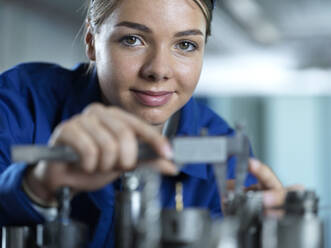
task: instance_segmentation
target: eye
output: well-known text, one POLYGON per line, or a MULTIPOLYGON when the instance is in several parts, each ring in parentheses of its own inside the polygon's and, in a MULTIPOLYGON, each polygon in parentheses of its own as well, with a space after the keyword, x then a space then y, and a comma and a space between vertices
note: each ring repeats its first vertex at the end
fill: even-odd
POLYGON ((129 36, 126 36, 120 39, 120 41, 123 45, 132 47, 139 46, 143 44, 140 38, 136 36, 132 35, 127 35, 129 36))
POLYGON ((183 41, 179 42, 176 46, 178 48, 183 51, 187 52, 191 52, 196 50, 198 47, 195 43, 188 41, 183 41))

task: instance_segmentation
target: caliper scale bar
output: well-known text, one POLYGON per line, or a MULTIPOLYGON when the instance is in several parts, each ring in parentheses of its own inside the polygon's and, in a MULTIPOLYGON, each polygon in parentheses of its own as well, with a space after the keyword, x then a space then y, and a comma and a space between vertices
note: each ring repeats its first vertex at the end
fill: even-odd
MULTIPOLYGON (((190 164, 199 163, 221 163, 227 161, 228 156, 235 155, 240 155, 240 146, 242 146, 241 142, 235 137, 231 138, 227 137, 213 136, 204 137, 198 136, 200 137, 177 137, 172 140, 173 152, 174 153, 173 162, 179 165, 190 163, 190 164)), ((24 162, 30 164, 34 164, 43 160, 50 161, 79 162, 79 156, 70 146, 56 146, 52 147, 35 145, 19 145, 17 146, 13 146, 11 152, 13 162, 24 162)), ((150 160, 159 157, 149 145, 143 144, 139 145, 138 161, 150 160)))

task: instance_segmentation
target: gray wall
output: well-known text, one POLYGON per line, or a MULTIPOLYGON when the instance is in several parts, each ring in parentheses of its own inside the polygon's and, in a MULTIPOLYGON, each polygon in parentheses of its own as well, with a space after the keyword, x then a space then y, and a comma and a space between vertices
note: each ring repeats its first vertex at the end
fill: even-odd
POLYGON ((19 63, 31 61, 43 61, 59 63, 64 66, 70 67, 80 61, 86 61, 83 43, 81 36, 79 33, 80 25, 75 19, 63 18, 59 14, 56 10, 44 8, 40 10, 29 6, 29 1, 26 1, 27 4, 20 4, 15 1, 0 1, 0 72, 19 63), (53 13, 46 11, 55 11, 53 13))

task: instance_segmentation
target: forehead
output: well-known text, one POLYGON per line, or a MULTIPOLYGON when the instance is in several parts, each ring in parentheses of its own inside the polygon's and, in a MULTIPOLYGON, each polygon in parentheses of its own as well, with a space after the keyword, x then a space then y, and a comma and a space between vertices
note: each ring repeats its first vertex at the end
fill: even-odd
POLYGON ((192 0, 121 0, 111 15, 106 20, 104 24, 113 26, 122 21, 129 21, 139 23, 147 26, 153 30, 167 29, 181 31, 187 29, 199 29, 203 32, 205 32, 206 26, 206 21, 202 11, 198 5, 192 0))

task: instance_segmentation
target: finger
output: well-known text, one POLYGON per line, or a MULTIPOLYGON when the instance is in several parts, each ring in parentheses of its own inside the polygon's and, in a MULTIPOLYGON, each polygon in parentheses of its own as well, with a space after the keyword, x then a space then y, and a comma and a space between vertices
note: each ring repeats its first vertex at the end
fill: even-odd
POLYGON ((115 113, 131 127, 139 137, 140 138, 145 142, 152 146, 159 155, 163 157, 168 159, 172 159, 173 154, 172 153, 172 149, 167 139, 158 132, 155 128, 134 116, 126 112, 115 109, 110 109, 111 113, 115 113))
POLYGON ((281 183, 276 176, 269 167, 263 164, 259 161, 255 159, 250 159, 249 162, 249 171, 258 179, 262 189, 282 189, 283 187, 281 183))
POLYGON ((100 117, 101 122, 103 123, 116 139, 117 144, 118 148, 118 161, 117 167, 121 167, 125 170, 132 170, 136 164, 137 160, 138 152, 138 142, 135 134, 131 127, 124 121, 119 118, 115 118, 112 116, 104 115, 100 117))
POLYGON ((120 176, 121 172, 117 171, 112 171, 107 173, 103 172, 98 172, 90 173, 88 174, 81 171, 76 171, 72 170, 72 171, 66 173, 65 176, 63 186, 68 186, 73 189, 77 192, 86 191, 91 191, 99 189, 103 187, 116 179, 120 176))
POLYGON ((263 193, 263 203, 265 208, 268 208, 279 207, 283 205, 285 200, 286 194, 286 190, 284 189, 275 189, 271 190, 265 191, 263 193))
POLYGON ((143 165, 145 165, 150 166, 158 171, 164 175, 175 176, 179 174, 179 171, 176 165, 170 161, 165 159, 157 159, 155 160, 146 162, 145 161, 143 165))
POLYGON ((286 188, 273 190, 265 191, 263 194, 263 198, 264 206, 267 208, 279 207, 283 205, 284 204, 287 192, 292 191, 300 191, 304 190, 304 186, 297 184, 298 185, 293 185, 286 188))
POLYGON ((116 139, 117 147, 118 159, 117 164, 119 168, 123 166, 123 170, 131 170, 136 163, 137 155, 137 141, 133 129, 128 126, 127 121, 122 118, 120 113, 124 111, 114 107, 105 107, 100 104, 91 104, 84 110, 84 114, 88 116, 96 116, 98 119, 116 139))
POLYGON ((304 186, 297 184, 298 185, 294 185, 281 189, 266 191, 264 192, 263 199, 265 207, 273 208, 275 207, 279 207, 283 206, 284 202, 285 202, 286 196, 289 191, 302 191, 304 190, 304 186))
POLYGON ((26 184, 27 184, 29 189, 36 195, 40 198, 46 201, 52 201, 56 199, 55 194, 58 187, 63 179, 63 177, 58 177, 56 173, 51 173, 55 170, 63 170, 64 166, 63 164, 55 162, 50 163, 50 164, 45 161, 41 161, 37 164, 28 167, 24 175, 24 179, 26 184), (53 169, 50 172, 49 168, 53 169))
POLYGON ((47 200, 51 200, 55 198, 57 190, 62 187, 68 186, 75 192, 87 191, 96 190, 113 181, 118 178, 121 172, 113 170, 109 172, 103 172, 97 171, 92 173, 88 173, 76 167, 69 164, 58 162, 49 162, 41 161, 35 168, 34 166, 33 175, 34 177, 33 182, 39 182, 39 187, 34 187, 36 193, 43 199, 47 200))
POLYGON ((111 169, 117 160, 117 152, 118 148, 116 140, 112 133, 107 130, 96 118, 92 116, 86 117, 81 117, 78 122, 78 123, 90 136, 98 146, 99 153, 98 164, 98 169, 102 171, 106 171, 111 169))
POLYGON ((76 151, 80 158, 79 164, 81 168, 87 172, 91 172, 95 170, 98 160, 98 151, 97 146, 91 137, 73 120, 68 122, 57 127, 54 132, 50 140, 50 145, 55 145, 59 144, 63 145, 67 145, 71 147, 76 151))

